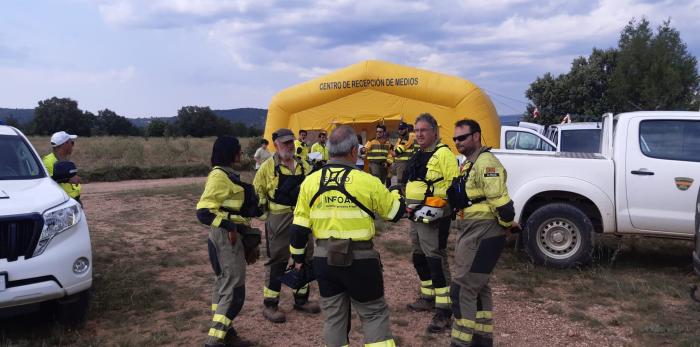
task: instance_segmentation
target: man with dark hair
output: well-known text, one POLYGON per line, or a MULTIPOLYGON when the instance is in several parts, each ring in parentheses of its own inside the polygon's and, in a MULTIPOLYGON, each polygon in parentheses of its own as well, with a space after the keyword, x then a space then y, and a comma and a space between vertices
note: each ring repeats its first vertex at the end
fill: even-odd
POLYGON ((380 179, 383 184, 388 184, 387 179, 390 162, 389 152, 391 147, 391 145, 388 140, 388 133, 385 125, 381 124, 376 127, 376 137, 365 145, 366 153, 370 168, 370 173, 374 176, 380 179))
POLYGON ((455 272, 451 289, 452 305, 455 320, 452 329, 452 346, 493 346, 492 329, 493 305, 489 279, 504 247, 506 236, 505 230, 518 225, 514 221, 514 207, 506 186, 506 171, 497 158, 481 142, 481 128, 476 121, 467 119, 456 122, 453 139, 459 152, 466 157, 458 179, 454 180, 448 192, 451 205, 458 209, 455 223, 459 231, 458 242, 455 249, 455 272))
POLYGON ((357 137, 350 126, 340 126, 332 131, 328 143, 328 147, 331 158, 327 165, 310 175, 302 184, 294 216, 290 249, 295 263, 302 264, 305 260, 305 248, 311 232, 316 240, 316 246, 313 262, 313 269, 316 274, 325 318, 324 331, 324 342, 327 347, 349 346, 348 334, 350 330, 350 305, 355 308, 362 321, 365 346, 395 346, 390 327, 389 310, 384 297, 382 266, 378 252, 374 249, 372 240, 375 234, 374 219, 375 213, 384 219, 396 222, 403 214, 405 206, 398 192, 391 192, 376 178, 355 168, 358 146, 357 137))
POLYGON ((297 157, 302 160, 306 162, 308 161, 309 145, 305 142, 307 135, 307 131, 302 129, 303 130, 299 130, 299 138, 294 141, 295 147, 295 152, 297 157))
POLYGON ((392 169, 397 179, 397 183, 400 183, 404 181, 403 177, 407 162, 412 156, 414 152, 415 135, 413 132, 409 132, 409 124, 401 122, 398 127, 398 134, 399 136, 393 150, 393 159, 392 169))
POLYGON ((326 133, 322 130, 318 135, 318 141, 311 146, 310 153, 319 153, 322 157, 319 159, 315 159, 312 161, 315 169, 319 168, 324 165, 329 159, 329 155, 328 151, 326 147, 326 133))
MULTIPOLYGON (((290 236, 290 228, 293 217, 293 210, 296 203, 301 183, 312 170, 309 164, 294 156, 294 136, 292 131, 288 129, 279 129, 273 133, 272 137, 276 152, 272 157, 264 162, 256 174, 253 183, 262 205, 266 206, 269 213, 265 223, 266 249, 269 260, 265 265, 266 269, 266 281, 263 290, 264 301, 263 316, 273 323, 281 323, 286 321, 286 314, 278 309, 281 287, 279 277, 283 274, 287 267, 290 256, 289 248, 290 236)), ((294 292, 294 309, 309 313, 320 313, 319 303, 309 302, 309 284, 294 292)), ((313 249, 311 243, 308 260, 310 262, 313 249)))
POLYGON ((421 148, 408 160, 405 177, 406 183, 406 202, 411 222, 411 236, 413 249, 412 260, 421 283, 420 298, 407 306, 414 311, 435 311, 434 317, 428 327, 429 332, 440 332, 449 327, 451 320, 451 305, 449 293, 450 273, 447 258, 447 242, 451 221, 451 209, 447 203, 446 189, 459 172, 456 159, 448 146, 440 142, 437 121, 428 112, 418 116, 415 123, 416 141, 421 148))

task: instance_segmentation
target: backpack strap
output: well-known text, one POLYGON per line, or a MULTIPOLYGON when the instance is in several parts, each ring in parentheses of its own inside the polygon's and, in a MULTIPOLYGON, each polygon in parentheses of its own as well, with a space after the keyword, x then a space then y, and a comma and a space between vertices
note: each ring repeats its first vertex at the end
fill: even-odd
POLYGON ((338 191, 344 195, 358 207, 374 219, 375 217, 374 213, 357 199, 357 198, 350 194, 345 187, 345 182, 351 171, 356 169, 343 165, 327 165, 322 168, 319 189, 312 198, 309 203, 309 207, 311 207, 320 195, 329 191, 338 191), (334 185, 330 185, 330 179, 324 184, 326 180, 326 175, 331 168, 343 168, 342 177, 340 173, 335 177, 337 178, 331 182, 336 184, 334 185), (339 181, 336 179, 340 177, 339 181))

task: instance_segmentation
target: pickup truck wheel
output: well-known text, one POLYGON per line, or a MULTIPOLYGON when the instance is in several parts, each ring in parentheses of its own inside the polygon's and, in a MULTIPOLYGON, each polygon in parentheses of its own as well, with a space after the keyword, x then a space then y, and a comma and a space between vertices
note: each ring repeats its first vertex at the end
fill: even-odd
POLYGON ((59 324, 71 327, 81 327, 85 322, 89 308, 90 296, 90 289, 83 291, 58 300, 56 307, 56 320, 59 324))
POLYGON ((593 249, 592 233, 594 229, 591 221, 579 208, 573 205, 564 203, 551 203, 538 208, 527 220, 524 238, 526 249, 532 261, 537 264, 558 268, 567 268, 584 265, 590 263, 593 249))

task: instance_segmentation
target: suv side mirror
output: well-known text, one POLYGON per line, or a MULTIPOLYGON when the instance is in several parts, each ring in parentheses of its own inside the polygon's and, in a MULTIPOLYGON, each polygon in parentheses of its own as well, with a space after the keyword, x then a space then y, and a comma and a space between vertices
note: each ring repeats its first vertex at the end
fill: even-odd
POLYGON ((52 179, 60 183, 66 182, 77 174, 78 170, 75 164, 71 161, 59 161, 54 164, 54 169, 52 179))

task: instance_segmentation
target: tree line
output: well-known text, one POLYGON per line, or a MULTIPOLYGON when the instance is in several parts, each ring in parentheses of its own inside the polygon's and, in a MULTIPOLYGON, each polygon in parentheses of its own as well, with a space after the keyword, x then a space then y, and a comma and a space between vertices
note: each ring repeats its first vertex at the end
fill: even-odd
POLYGON ((622 31, 616 48, 600 49, 594 48, 588 57, 578 57, 572 61, 570 71, 555 77, 550 73, 546 73, 531 83, 525 95, 530 100, 525 115, 525 120, 543 124, 559 123, 564 115, 569 114, 576 121, 599 120, 602 114, 609 112, 615 113, 642 110, 696 110, 700 107, 698 86, 700 82, 697 67, 697 59, 688 52, 686 44, 681 40, 679 31, 671 27, 669 19, 654 30, 648 20, 642 18, 641 20, 631 19, 622 31), (539 116, 535 117, 535 108, 539 116))
POLYGON ((81 136, 137 136, 156 137, 183 136, 200 137, 226 135, 233 135, 239 137, 247 137, 260 136, 262 132, 258 129, 240 122, 232 122, 227 119, 217 116, 209 107, 193 106, 184 106, 179 111, 173 123, 160 119, 153 119, 144 127, 137 127, 126 118, 109 109, 100 110, 96 115, 91 112, 81 110, 78 106, 78 102, 69 98, 52 97, 38 102, 38 106, 34 110, 34 117, 28 124, 22 125, 16 119, 9 117, 5 119, 5 123, 19 128, 27 135, 42 135, 47 136, 61 130, 81 136))

